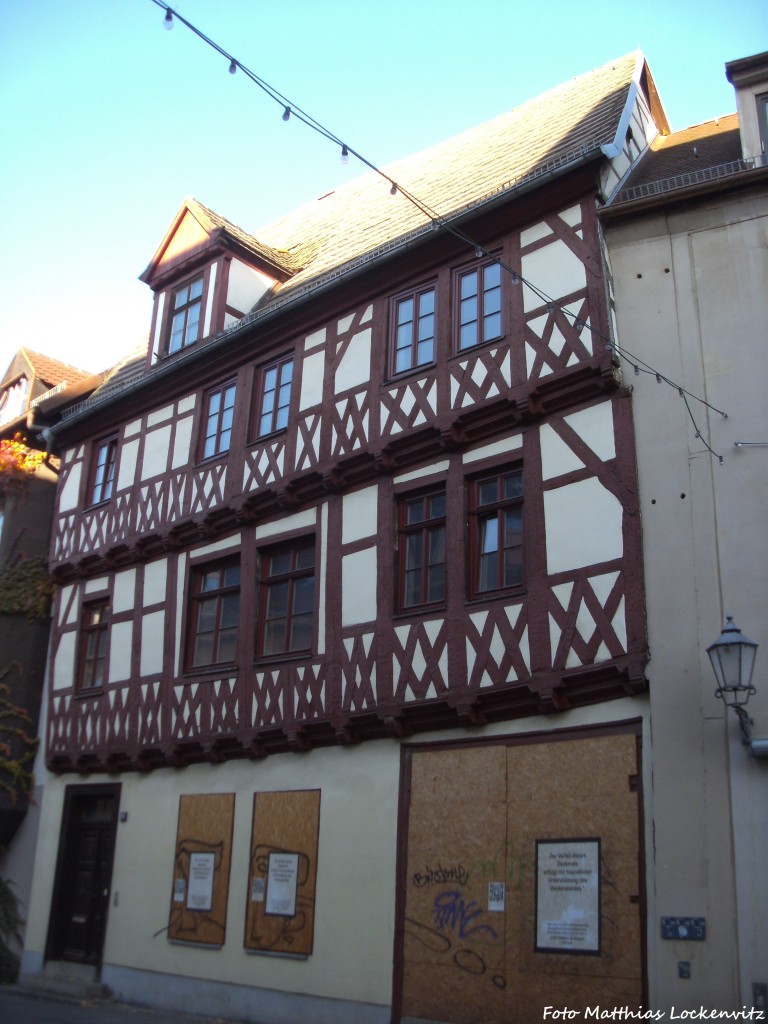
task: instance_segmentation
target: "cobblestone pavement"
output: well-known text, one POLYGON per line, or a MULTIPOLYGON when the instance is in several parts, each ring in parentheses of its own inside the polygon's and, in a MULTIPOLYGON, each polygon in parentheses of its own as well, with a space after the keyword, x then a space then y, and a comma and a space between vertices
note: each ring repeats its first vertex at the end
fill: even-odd
POLYGON ((115 1002, 96 1002, 65 1000, 48 996, 32 995, 17 991, 12 987, 0 987, 0 1023, 5 1024, 232 1024, 231 1020, 223 1023, 216 1018, 193 1015, 166 1010, 149 1009, 115 1002))

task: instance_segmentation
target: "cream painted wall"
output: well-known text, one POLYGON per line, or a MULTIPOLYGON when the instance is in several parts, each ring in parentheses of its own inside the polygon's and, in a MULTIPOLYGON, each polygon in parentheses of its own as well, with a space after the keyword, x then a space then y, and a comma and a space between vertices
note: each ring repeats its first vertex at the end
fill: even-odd
POLYGON ((342 557, 342 625, 347 626, 376 620, 377 552, 376 546, 342 557))
POLYGON ((768 847, 768 806, 764 798, 768 764, 751 759, 739 741, 736 720, 714 696, 714 678, 704 650, 720 633, 724 615, 730 613, 748 636, 761 644, 755 681, 759 691, 750 704, 757 735, 768 736, 768 687, 763 683, 768 652, 768 572, 768 504, 765 499, 766 447, 734 448, 738 440, 768 442, 768 362, 765 357, 765 325, 768 320, 768 197, 737 195, 619 226, 605 225, 614 281, 620 343, 665 375, 729 415, 727 419, 692 400, 695 421, 708 444, 724 459, 722 466, 703 446, 676 390, 656 383, 654 376, 632 377, 645 558, 653 731, 654 791, 648 798, 654 825, 655 868, 649 894, 650 974, 656 1006, 739 1008, 752 1000, 751 983, 768 980, 768 895, 764 883, 764 852, 768 847), (705 943, 660 942, 657 934, 660 915, 706 916, 708 937, 705 943), (691 979, 677 980, 677 961, 691 961, 691 979))
MULTIPOLYGON (((307 754, 276 754, 260 762, 230 761, 218 766, 191 766, 183 770, 162 769, 145 775, 123 773, 120 810, 128 819, 118 824, 104 963, 148 972, 153 978, 162 973, 385 1006, 391 1001, 395 902, 397 822, 400 773, 400 746, 395 740, 378 740, 348 748, 316 749, 307 754), (314 952, 303 961, 246 954, 242 944, 249 858, 253 793, 321 788, 314 952), (221 950, 171 945, 165 936, 170 905, 179 797, 186 793, 236 793, 226 940, 221 950)), ((28 961, 43 958, 66 785, 78 785, 77 776, 47 776, 25 952, 28 961)), ((646 698, 629 698, 559 716, 536 717, 512 723, 440 732, 429 736, 430 741, 462 738, 476 742, 488 737, 529 733, 555 728, 634 720, 647 714, 646 698)))

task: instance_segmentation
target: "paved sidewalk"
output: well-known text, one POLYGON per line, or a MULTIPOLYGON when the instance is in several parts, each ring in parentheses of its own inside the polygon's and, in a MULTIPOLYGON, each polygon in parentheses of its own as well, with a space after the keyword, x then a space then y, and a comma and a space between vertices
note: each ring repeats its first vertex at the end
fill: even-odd
POLYGON ((86 1001, 66 1000, 48 995, 44 996, 19 992, 12 986, 1 986, 0 991, 0 1023, 5 1024, 232 1024, 231 1020, 222 1023, 218 1018, 205 1017, 166 1010, 150 1009, 108 1001, 86 1001))

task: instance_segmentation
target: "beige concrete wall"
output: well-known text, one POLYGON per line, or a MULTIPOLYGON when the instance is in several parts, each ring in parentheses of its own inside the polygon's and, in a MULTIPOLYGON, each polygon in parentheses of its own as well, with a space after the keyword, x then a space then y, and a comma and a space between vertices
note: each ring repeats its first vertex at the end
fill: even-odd
POLYGON ((739 1008, 752 1000, 752 982, 768 981, 768 904, 759 851, 768 848, 767 761, 755 761, 740 744, 736 719, 714 696, 714 678, 704 649, 718 636, 726 614, 732 615, 747 636, 761 644, 755 677, 758 693, 751 704, 757 735, 768 735, 768 623, 764 614, 768 603, 768 519, 765 489, 768 447, 734 447, 736 441, 768 442, 766 327, 768 320, 768 197, 743 196, 643 217, 635 223, 606 227, 626 381, 634 385, 633 405, 637 438, 648 612, 654 782, 650 805, 655 832, 655 861, 650 883, 649 966, 654 1006, 739 1008), (704 916, 707 920, 706 942, 663 942, 658 938, 661 915, 704 916), (649 375, 632 373, 636 357, 728 415, 727 419, 689 397, 695 427, 677 390, 649 375), (691 962, 691 979, 677 980, 677 962, 691 962), (696 426, 723 463, 696 436, 696 426))

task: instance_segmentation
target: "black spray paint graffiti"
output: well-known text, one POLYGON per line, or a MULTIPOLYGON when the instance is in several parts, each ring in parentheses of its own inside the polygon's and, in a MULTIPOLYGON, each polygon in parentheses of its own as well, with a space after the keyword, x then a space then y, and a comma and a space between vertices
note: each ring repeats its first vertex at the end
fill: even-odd
POLYGON ((445 867, 439 863, 435 866, 425 866, 424 873, 416 872, 412 877, 412 884, 418 888, 430 885, 440 884, 455 883, 462 886, 466 884, 469 876, 466 868, 461 864, 445 867))
POLYGON ((485 933, 493 940, 498 940, 498 934, 490 925, 480 924, 477 920, 483 913, 482 909, 477 901, 473 900, 468 903, 463 900, 461 892, 457 891, 444 891, 436 896, 433 905, 434 923, 441 932, 447 930, 456 932, 459 938, 466 939, 473 935, 485 933))
MULTIPOLYGON (((449 955, 455 967, 467 973, 477 976, 485 975, 488 970, 485 960, 477 951, 464 948, 455 949, 452 940, 444 933, 428 926, 410 917, 406 917, 406 933, 434 953, 449 955)), ((497 973, 489 976, 490 982, 498 989, 506 989, 506 980, 503 974, 497 973)))

